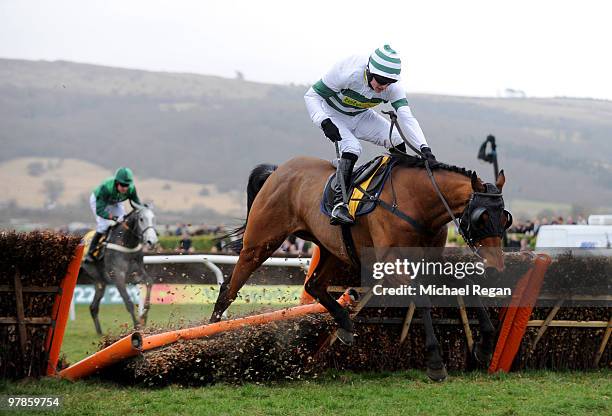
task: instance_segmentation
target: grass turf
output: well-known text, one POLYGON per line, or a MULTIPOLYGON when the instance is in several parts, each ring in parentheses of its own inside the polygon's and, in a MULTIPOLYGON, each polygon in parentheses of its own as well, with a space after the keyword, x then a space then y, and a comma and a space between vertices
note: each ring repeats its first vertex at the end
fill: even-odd
POLYGON ((429 382, 421 371, 375 374, 331 373, 316 381, 287 382, 271 385, 246 384, 241 386, 219 385, 196 388, 183 388, 172 386, 162 389, 125 388, 111 384, 89 381, 75 383, 51 379, 3 384, 3 394, 62 395, 63 404, 61 411, 47 413, 73 415, 167 414, 207 415, 211 414, 264 415, 385 414, 440 415, 543 415, 610 414, 611 373, 607 371, 592 373, 567 373, 535 372, 490 376, 479 373, 452 374, 448 381, 440 384, 429 382))
MULTIPOLYGON (((36 414, 97 415, 140 414, 192 414, 197 415, 220 414, 274 415, 371 414, 406 414, 525 415, 538 414, 542 415, 611 414, 612 371, 603 371, 584 373, 560 372, 531 372, 489 376, 482 373, 452 373, 448 381, 440 384, 430 382, 423 372, 371 373, 330 372, 320 379, 307 381, 290 381, 268 385, 248 384, 237 386, 221 384, 199 388, 184 388, 172 386, 161 389, 149 389, 122 386, 90 380, 73 383, 57 379, 28 380, 17 382, 1 382, 0 395, 60 395, 63 401, 60 412, 36 412, 36 414)), ((75 362, 97 349, 98 338, 94 330, 87 306, 77 306, 77 320, 69 322, 62 351, 70 362, 75 362)), ((150 314, 150 322, 158 324, 205 319, 210 315, 210 305, 154 305, 150 314)), ((101 310, 103 330, 117 332, 128 323, 128 315, 122 305, 104 305, 101 310)), ((236 305, 231 308, 236 313, 246 313, 258 308, 254 305, 236 305)))

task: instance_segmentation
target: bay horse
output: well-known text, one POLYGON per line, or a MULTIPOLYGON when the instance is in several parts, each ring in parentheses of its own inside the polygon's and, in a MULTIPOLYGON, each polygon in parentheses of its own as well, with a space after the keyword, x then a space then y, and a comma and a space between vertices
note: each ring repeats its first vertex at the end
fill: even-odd
MULTIPOLYGON (((340 227, 330 225, 329 220, 320 210, 320 199, 327 179, 334 171, 333 165, 328 161, 310 157, 296 157, 278 167, 271 165, 258 165, 250 174, 247 189, 247 221, 237 232, 242 235, 242 245, 237 262, 229 281, 222 285, 210 322, 218 322, 251 274, 292 234, 316 244, 320 250, 320 260, 312 276, 305 285, 305 290, 328 310, 338 325, 337 336, 340 341, 350 345, 353 340, 353 325, 348 312, 326 291, 341 263, 351 264, 352 260, 344 244, 340 227)), ((366 247, 382 248, 399 247, 444 247, 447 236, 447 225, 452 218, 437 194, 427 173, 423 159, 393 152, 393 158, 400 158, 394 166, 379 198, 411 217, 420 223, 419 228, 379 205, 368 215, 359 217, 351 230, 357 256, 366 247), (428 229, 427 234, 417 228, 428 229)), ((487 266, 502 270, 504 266, 501 238, 503 231, 511 224, 511 217, 504 207, 501 191, 506 180, 502 170, 495 184, 485 184, 472 171, 436 162, 432 171, 439 189, 455 217, 461 217, 461 229, 487 266)), ((441 355, 440 345, 434 334, 429 302, 424 302, 421 309, 426 335, 426 363, 428 376, 436 381, 446 379, 446 371, 441 355)), ((474 350, 475 357, 481 362, 490 361, 495 341, 495 330, 481 302, 477 308, 481 337, 474 350)))
POLYGON ((80 273, 93 279, 95 283, 95 294, 89 309, 98 335, 102 335, 102 330, 98 317, 100 303, 104 295, 107 284, 115 284, 128 312, 132 318, 134 329, 146 324, 150 303, 150 298, 153 281, 144 268, 143 257, 143 244, 151 248, 157 243, 158 237, 155 228, 155 215, 149 206, 132 203, 134 208, 122 221, 111 227, 104 242, 106 246, 104 256, 92 263, 86 262, 82 263, 80 273), (127 291, 128 278, 137 283, 144 283, 146 287, 145 303, 142 315, 137 318, 134 309, 134 305, 127 291))

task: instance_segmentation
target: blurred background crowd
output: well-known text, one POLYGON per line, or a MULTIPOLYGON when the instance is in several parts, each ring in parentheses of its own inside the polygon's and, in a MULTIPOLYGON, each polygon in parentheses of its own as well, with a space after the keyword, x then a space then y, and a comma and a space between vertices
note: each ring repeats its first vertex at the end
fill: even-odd
MULTIPOLYGON (((156 250, 159 252, 188 254, 205 253, 236 254, 227 246, 235 238, 228 235, 232 228, 222 224, 196 224, 177 223, 160 225, 157 230, 161 240, 156 250)), ((587 225, 586 216, 581 215, 575 216, 547 215, 525 220, 516 220, 506 234, 506 246, 520 249, 534 248, 539 229, 543 225, 563 224, 574 225, 587 225)), ((275 255, 291 257, 304 256, 311 256, 313 246, 310 242, 303 240, 292 235, 287 238, 275 253, 275 255)), ((463 240, 455 234, 453 227, 449 226, 448 246, 464 246, 463 240)), ((83 234, 89 230, 87 228, 71 229, 64 227, 56 231, 77 234, 83 234)))

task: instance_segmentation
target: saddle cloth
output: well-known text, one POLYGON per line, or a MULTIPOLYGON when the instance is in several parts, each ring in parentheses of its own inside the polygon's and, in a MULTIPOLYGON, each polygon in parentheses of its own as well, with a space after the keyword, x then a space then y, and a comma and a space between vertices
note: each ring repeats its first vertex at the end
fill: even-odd
MULTIPOLYGON (((96 250, 92 254, 93 258, 97 261, 97 260, 101 260, 104 256, 106 246, 103 243, 107 240, 108 233, 107 233, 101 237, 98 243, 96 250)), ((84 244, 83 259, 88 252, 89 247, 96 231, 94 230, 90 230, 84 235, 82 239, 82 243, 84 244)))
MULTIPOLYGON (((376 206, 376 202, 368 200, 363 194, 360 190, 355 187, 355 184, 359 184, 361 188, 365 190, 370 194, 377 198, 381 192, 394 164, 393 159, 388 155, 381 155, 362 165, 356 168, 353 172, 351 183, 347 192, 351 195, 349 205, 349 211, 354 218, 370 213, 376 206)), ((328 179, 324 188, 323 194, 320 207, 322 213, 330 218, 334 203, 334 189, 336 185, 336 173, 333 173, 328 179)))

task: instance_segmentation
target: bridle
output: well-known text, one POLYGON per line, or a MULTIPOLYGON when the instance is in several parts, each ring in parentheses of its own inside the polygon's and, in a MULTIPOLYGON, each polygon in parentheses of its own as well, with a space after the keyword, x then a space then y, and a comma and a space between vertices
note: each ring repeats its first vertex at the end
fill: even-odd
MULTIPOLYGON (((141 242, 147 230, 152 229, 155 231, 155 227, 152 225, 148 225, 140 231, 140 233, 132 229, 127 226, 126 227, 129 232, 138 237, 141 242)), ((136 214, 134 215, 139 215, 143 208, 139 208, 132 211, 133 212, 128 215, 136 214)), ((140 227, 137 222, 137 228, 140 229, 140 227)))
MULTIPOLYGON (((408 147, 424 160, 424 164, 429 178, 439 198, 455 225, 456 229, 471 250, 479 259, 483 259, 479 252, 481 246, 476 243, 486 237, 493 236, 502 236, 504 231, 512 224, 512 217, 509 211, 503 209, 504 215, 507 215, 508 220, 504 228, 500 223, 494 223, 490 217, 485 228, 486 232, 482 232, 476 225, 481 216, 486 212, 487 208, 483 206, 474 207, 476 199, 487 198, 491 203, 483 205, 493 206, 494 202, 503 207, 503 195, 494 184, 486 184, 486 190, 492 192, 472 192, 469 200, 459 219, 455 216, 446 199, 439 188, 434 176, 428 159, 424 157, 423 153, 412 145, 406 138, 397 121, 397 114, 393 111, 382 111, 389 116, 391 120, 391 125, 389 133, 389 141, 394 150, 399 153, 408 156, 408 154, 398 149, 393 144, 392 133, 395 126, 401 138, 408 147)), ((415 220, 398 210, 394 200, 392 213, 414 225, 415 220), (402 214, 398 216, 398 212, 402 214)), ((424 227, 420 225, 417 230, 424 227)))
MULTIPOLYGON (((109 249, 126 253, 131 253, 138 252, 142 250, 142 241, 144 237, 145 232, 149 229, 153 229, 155 231, 154 225, 149 225, 143 229, 139 232, 135 230, 128 225, 128 221, 125 221, 120 224, 128 233, 138 238, 138 243, 136 247, 127 247, 120 244, 112 243, 105 243, 107 249, 109 249)), ((126 216, 126 220, 127 219, 134 215, 138 216, 142 208, 135 209, 126 216)), ((136 228, 140 229, 140 226, 138 224, 138 219, 136 219, 136 228)))

